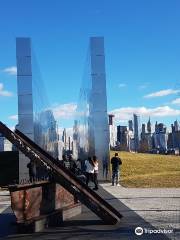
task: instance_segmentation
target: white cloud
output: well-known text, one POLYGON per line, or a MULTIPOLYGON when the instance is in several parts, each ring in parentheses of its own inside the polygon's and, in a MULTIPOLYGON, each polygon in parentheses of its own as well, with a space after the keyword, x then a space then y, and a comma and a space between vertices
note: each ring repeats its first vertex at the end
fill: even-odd
POLYGON ((115 115, 115 119, 119 121, 126 121, 130 119, 132 119, 133 113, 134 113, 141 116, 142 117, 163 117, 176 116, 180 116, 180 110, 175 109, 171 108, 168 106, 164 106, 155 108, 137 107, 130 107, 115 109, 110 112, 115 115))
POLYGON ((150 98, 161 97, 169 95, 176 94, 180 92, 180 90, 166 89, 167 90, 163 90, 155 92, 149 94, 144 96, 144 98, 150 98))
POLYGON ((120 88, 126 87, 128 85, 124 83, 121 83, 117 86, 120 88))
POLYGON ((66 104, 62 104, 53 108, 52 110, 56 119, 73 119, 76 113, 77 104, 73 103, 68 103, 66 104))
POLYGON ((17 67, 15 66, 10 66, 12 67, 8 67, 2 70, 4 72, 10 75, 17 75, 17 67))
POLYGON ((0 96, 9 97, 13 95, 11 92, 4 90, 4 86, 3 83, 0 83, 0 96))
POLYGON ((180 98, 177 98, 171 102, 171 104, 180 105, 180 98))
POLYGON ((18 120, 18 115, 13 115, 9 116, 9 119, 14 120, 18 120))

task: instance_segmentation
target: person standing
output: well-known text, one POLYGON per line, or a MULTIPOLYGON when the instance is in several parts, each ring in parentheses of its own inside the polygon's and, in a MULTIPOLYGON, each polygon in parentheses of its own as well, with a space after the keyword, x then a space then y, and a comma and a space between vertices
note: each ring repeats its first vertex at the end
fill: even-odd
POLYGON ((70 165, 70 170, 75 174, 76 174, 77 166, 74 160, 73 159, 72 154, 70 154, 69 157, 68 161, 69 159, 69 165, 70 163, 69 167, 70 165))
POLYGON ((77 172, 78 175, 82 174, 82 162, 80 158, 79 157, 76 161, 77 171, 77 172))
POLYGON ((94 169, 94 165, 92 160, 91 157, 88 157, 88 160, 85 160, 86 175, 86 185, 88 185, 89 181, 93 181, 94 169))
POLYGON ((36 179, 36 165, 35 160, 30 160, 30 161, 27 165, 28 170, 29 168, 29 176, 30 182, 34 182, 36 179))
POLYGON ((66 157, 68 156, 64 154, 62 157, 62 163, 64 167, 69 169, 70 168, 70 164, 68 158, 66 157))
POLYGON ((120 166, 122 163, 121 159, 118 157, 118 153, 115 153, 115 156, 111 158, 112 172, 112 185, 113 187, 115 182, 116 182, 116 186, 119 186, 119 178, 120 170, 120 166))
POLYGON ((93 178, 95 186, 93 189, 94 190, 98 190, 98 161, 96 156, 93 156, 93 160, 94 170, 94 177, 93 178))

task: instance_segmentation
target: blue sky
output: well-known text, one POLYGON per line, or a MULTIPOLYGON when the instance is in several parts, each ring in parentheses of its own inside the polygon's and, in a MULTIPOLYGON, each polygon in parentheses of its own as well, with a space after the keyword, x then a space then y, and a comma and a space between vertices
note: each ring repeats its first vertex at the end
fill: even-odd
POLYGON ((73 116, 82 80, 89 38, 93 36, 104 36, 105 41, 108 111, 116 114, 116 122, 124 125, 134 112, 140 114, 142 121, 146 121, 150 115, 153 122, 157 120, 162 121, 168 125, 176 119, 180 120, 180 27, 180 0, 174 0, 60 0, 0 0, 0 93, 1 121, 7 123, 10 127, 16 124, 17 105, 16 88, 16 79, 14 66, 16 66, 15 47, 15 37, 32 37, 33 47, 47 92, 50 104, 55 110, 55 114, 61 127, 72 127, 73 116))

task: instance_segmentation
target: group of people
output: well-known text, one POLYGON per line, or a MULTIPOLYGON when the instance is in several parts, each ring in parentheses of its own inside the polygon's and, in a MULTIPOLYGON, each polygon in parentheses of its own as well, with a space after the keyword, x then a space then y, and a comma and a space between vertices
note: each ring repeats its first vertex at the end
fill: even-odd
MULTIPOLYGON (((69 169, 83 181, 88 185, 90 181, 94 183, 94 187, 93 190, 98 190, 98 160, 96 156, 90 157, 89 155, 88 159, 82 162, 80 159, 76 160, 77 161, 73 160, 71 153, 70 155, 63 155, 62 163, 65 167, 69 169)), ((118 155, 118 153, 115 153, 114 157, 111 158, 112 174, 112 186, 115 186, 113 185, 119 186, 120 164, 121 166, 122 162, 118 155)), ((34 181, 37 175, 37 165, 35 161, 31 160, 27 165, 28 169, 29 167, 29 171, 30 181, 33 182, 34 181)), ((44 173, 39 175, 43 175, 46 173, 42 172, 44 173)))
POLYGON ((50 177, 48 171, 45 166, 36 160, 34 159, 32 159, 27 165, 28 171, 29 169, 29 178, 30 182, 34 182, 38 180, 46 179, 50 179, 50 177))
POLYGON ((67 168, 69 169, 82 180, 88 185, 90 181, 94 183, 94 190, 98 190, 98 161, 96 156, 90 157, 88 157, 88 159, 84 161, 79 160, 81 159, 73 160, 71 153, 70 155, 63 155, 63 165, 67 168))

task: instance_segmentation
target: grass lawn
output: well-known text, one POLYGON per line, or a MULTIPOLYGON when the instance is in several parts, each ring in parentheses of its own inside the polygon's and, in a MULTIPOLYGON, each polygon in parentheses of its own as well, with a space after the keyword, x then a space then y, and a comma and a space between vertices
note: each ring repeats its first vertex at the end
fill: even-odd
MULTIPOLYGON (((151 187, 180 187, 180 156, 166 155, 151 154, 135 153, 123 152, 119 152, 119 155, 122 160, 121 170, 120 175, 120 181, 122 186, 127 187, 142 187, 146 188, 151 187)), ((110 155, 113 156, 115 152, 111 151, 110 155)))

